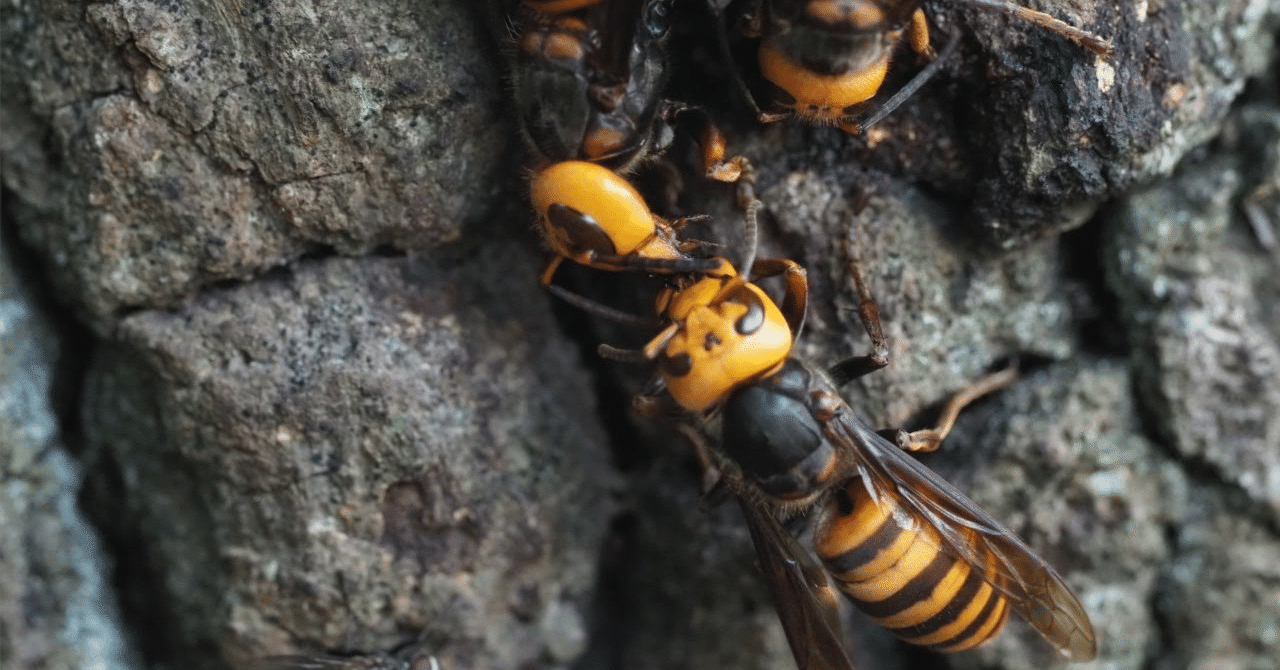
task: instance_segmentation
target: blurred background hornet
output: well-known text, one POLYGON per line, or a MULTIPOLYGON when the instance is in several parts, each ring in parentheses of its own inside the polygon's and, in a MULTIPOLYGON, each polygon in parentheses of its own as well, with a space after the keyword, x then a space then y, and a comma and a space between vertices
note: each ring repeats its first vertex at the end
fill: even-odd
POLYGON ((1069 659, 1083 662, 1096 656, 1096 641, 1088 615, 1058 574, 1012 532, 903 450, 935 450, 964 404, 1014 381, 1012 368, 987 376, 951 399, 937 428, 911 433, 899 432, 897 446, 866 426, 840 397, 836 387, 883 365, 883 338, 875 309, 862 309, 862 317, 873 340, 873 354, 840 361, 825 376, 790 354, 795 336, 802 326, 807 294, 804 269, 789 260, 752 261, 754 273, 785 275, 787 288, 781 309, 761 289, 728 265, 666 291, 657 305, 668 326, 641 351, 629 352, 602 345, 601 353, 611 358, 656 361, 658 375, 636 404, 643 414, 659 414, 664 388, 686 416, 678 428, 693 443, 712 489, 731 493, 741 504, 764 572, 797 663, 802 670, 852 668, 841 632, 838 602, 827 576, 868 616, 906 641, 948 653, 973 648, 998 634, 1013 608, 1069 659), (809 512, 814 544, 825 570, 779 520, 809 512), (707 436, 719 425, 714 449, 707 436))
POLYGON ((670 144, 678 127, 687 131, 701 144, 706 175, 721 181, 735 181, 743 168, 737 159, 725 160, 724 138, 704 110, 665 99, 668 70, 664 49, 668 33, 672 0, 562 0, 513 2, 507 1, 510 38, 505 40, 511 92, 521 133, 534 156, 533 167, 574 159, 598 163, 623 174, 633 171, 645 158, 658 154, 670 144))
MULTIPOLYGON (((807 122, 835 126, 857 135, 892 111, 930 78, 959 41, 953 34, 940 59, 935 57, 922 0, 709 0, 713 11, 721 15, 720 30, 722 48, 728 55, 728 22, 744 37, 759 40, 757 55, 763 109, 739 73, 740 88, 762 123, 777 121, 794 114, 807 122), (914 53, 930 63, 871 114, 866 114, 869 102, 880 90, 895 54, 904 39, 914 53)), ((1010 13, 1057 33, 1104 58, 1110 54, 1110 42, 1041 12, 1003 0, 950 0, 958 4, 968 4, 1010 13)))
POLYGON ((679 217, 671 222, 653 213, 642 195, 622 176, 661 156, 680 128, 700 145, 701 172, 714 180, 740 183, 739 199, 745 208, 754 201, 749 163, 742 157, 725 158, 725 138, 703 109, 664 99, 667 69, 663 50, 668 28, 670 0, 530 0, 507 4, 510 37, 507 52, 513 102, 517 111, 520 130, 531 151, 530 192, 541 235, 555 255, 541 276, 541 283, 559 296, 584 309, 634 323, 631 318, 556 286, 552 279, 565 258, 591 268, 616 271, 635 269, 634 259, 648 259, 645 270, 664 274, 707 271, 717 263, 694 255, 703 245, 677 239, 678 228, 700 217, 679 217))
POLYGON ((508 55, 512 97, 519 120, 520 130, 539 164, 575 159, 594 161, 616 170, 629 170, 655 144, 655 132, 667 76, 662 44, 668 31, 668 0, 585 0, 538 2, 528 0, 519 3, 507 2, 512 32, 508 55))

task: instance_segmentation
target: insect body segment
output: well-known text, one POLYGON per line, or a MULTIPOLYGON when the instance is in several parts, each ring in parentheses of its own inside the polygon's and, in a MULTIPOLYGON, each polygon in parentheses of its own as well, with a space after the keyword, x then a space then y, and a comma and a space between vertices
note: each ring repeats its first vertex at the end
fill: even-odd
POLYGON ((723 406, 722 450, 758 488, 772 499, 799 506, 810 504, 835 483, 835 478, 843 474, 841 455, 823 435, 821 424, 813 415, 810 406, 811 371, 797 360, 788 358, 777 372, 729 395, 723 406))
POLYGON ((674 233, 685 221, 669 222, 651 212, 640 194, 622 177, 605 167, 585 161, 564 161, 550 166, 534 175, 530 182, 531 197, 543 238, 556 254, 542 275, 543 286, 552 286, 552 278, 560 263, 566 258, 593 268, 614 271, 641 269, 652 272, 701 272, 720 267, 719 260, 692 257, 689 252, 699 247, 698 242, 679 242, 674 233))
MULTIPOLYGON (((777 523, 774 510, 793 512, 815 506, 814 548, 841 590, 870 618, 909 642, 948 652, 973 648, 997 634, 1013 608, 1068 658, 1087 661, 1096 655, 1096 640, 1086 612, 1058 574, 1010 531, 952 486, 861 422, 823 375, 790 357, 778 373, 731 393, 725 403, 721 448, 731 490, 766 509, 749 517, 755 523, 777 523)), ((977 386, 991 388, 984 379, 977 386)))
POLYGON ((663 92, 668 72, 662 50, 668 27, 666 21, 667 0, 554 0, 547 2, 526 2, 516 9, 514 45, 510 66, 513 100, 525 139, 542 164, 577 159, 595 161, 621 171, 630 170, 662 140, 659 124, 665 104, 663 92))
MULTIPOLYGON (((961 492, 861 422, 839 396, 818 391, 816 409, 823 418, 824 435, 848 456, 853 479, 825 505, 815 535, 819 552, 858 606, 906 640, 945 650, 969 649, 994 635, 1006 615, 999 610, 1013 608, 1070 660, 1085 661, 1096 657, 1096 639, 1086 611, 1056 571, 1009 530, 961 492), (1007 606, 988 598, 978 580, 996 591, 1007 606)), ((990 388, 989 378, 974 383, 976 388, 990 388)))
POLYGON ((758 57, 761 75, 783 92, 775 101, 777 105, 811 122, 837 125, 851 132, 859 132, 854 117, 879 90, 887 74, 892 54, 905 32, 911 32, 911 45, 922 56, 931 57, 927 24, 922 11, 902 2, 879 3, 868 0, 820 0, 806 3, 787 0, 767 1, 766 33, 759 48, 758 57))
POLYGON ((950 652, 973 648, 999 633, 1011 608, 1019 612, 1068 658, 1087 661, 1097 655, 1094 633, 1082 606, 1054 570, 1013 534, 953 487, 863 424, 822 375, 795 358, 788 358, 779 371, 729 393, 722 406, 721 441, 713 451, 693 429, 685 429, 703 460, 720 471, 719 483, 741 502, 763 569, 799 666, 803 669, 851 669, 846 654, 832 642, 835 611, 825 578, 816 577, 808 553, 783 527, 777 517, 814 509, 814 547, 827 573, 864 613, 908 642, 950 652))
MULTIPOLYGON (((905 40, 912 51, 925 61, 935 59, 928 22, 919 0, 741 0, 751 6, 744 17, 742 35, 760 38, 757 55, 760 76, 773 88, 765 109, 756 109, 761 121, 778 121, 792 114, 812 123, 835 125, 855 135, 883 117, 926 81, 938 68, 932 62, 867 121, 858 118, 883 84, 897 48, 905 40)), ((1009 0, 952 0, 1007 12, 1059 34, 1104 58, 1110 54, 1110 44, 1095 35, 1040 12, 1016 5, 1009 0)), ((755 105, 749 90, 746 97, 755 105)))
MULTIPOLYGON (((946 652, 960 651, 975 647, 998 633, 1008 615, 1008 602, 993 583, 1000 580, 994 555, 986 555, 982 571, 946 553, 938 533, 891 498, 878 502, 871 498, 860 481, 853 481, 833 498, 832 517, 815 538, 816 550, 842 589, 869 618, 911 643, 946 652)), ((960 529, 969 542, 976 531, 960 529)))
POLYGON ((538 216, 544 238, 557 253, 586 265, 608 269, 622 269, 615 258, 635 254, 652 258, 677 259, 681 254, 668 223, 652 214, 641 196, 626 180, 604 167, 585 161, 566 161, 555 164, 536 174, 530 183, 531 199, 538 216))

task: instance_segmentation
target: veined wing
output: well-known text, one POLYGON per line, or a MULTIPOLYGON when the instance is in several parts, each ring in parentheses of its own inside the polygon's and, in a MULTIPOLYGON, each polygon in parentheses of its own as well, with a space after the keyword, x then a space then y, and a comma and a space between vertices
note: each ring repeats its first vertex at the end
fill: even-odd
POLYGON ((771 511, 739 494, 738 499, 749 527, 758 558, 799 670, 855 670, 847 654, 840 624, 838 604, 839 594, 832 586, 821 564, 776 520, 771 511))
POLYGON ((1086 611, 1056 571, 1013 533, 957 489, 864 424, 843 402, 823 428, 827 437, 839 449, 848 450, 854 474, 860 477, 870 498, 886 509, 898 505, 897 514, 914 518, 901 520, 905 527, 918 520, 932 527, 942 552, 964 562, 1007 598, 1013 608, 1072 661, 1087 661, 1096 657, 1096 638, 1086 611))

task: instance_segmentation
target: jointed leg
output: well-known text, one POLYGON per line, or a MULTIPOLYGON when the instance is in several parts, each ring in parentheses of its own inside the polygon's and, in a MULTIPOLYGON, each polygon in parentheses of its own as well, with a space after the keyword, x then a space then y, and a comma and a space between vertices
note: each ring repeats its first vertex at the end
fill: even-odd
POLYGON ((846 268, 853 281, 858 300, 857 310, 861 322, 871 341, 872 349, 868 355, 852 357, 839 362, 829 369, 828 373, 834 383, 839 386, 887 366, 889 362, 889 351, 880 316, 878 305, 866 284, 861 268, 861 264, 851 240, 846 240, 846 268))
MULTIPOLYGON (((730 48, 727 22, 723 14, 723 7, 715 7, 719 3, 712 2, 712 11, 716 16, 717 40, 723 63, 727 67, 733 82, 752 112, 761 123, 770 123, 787 118, 791 113, 779 114, 765 112, 761 109, 736 63, 730 48)), ((741 26, 743 35, 750 38, 756 38, 761 36, 763 20, 761 16, 762 4, 758 4, 745 18, 741 26)))
POLYGON ((668 123, 677 122, 689 131, 701 148, 704 171, 706 176, 719 181, 732 183, 738 181, 744 171, 750 170, 749 160, 741 156, 725 157, 727 143, 723 134, 705 110, 699 107, 676 103, 670 103, 663 111, 664 120, 668 123))
POLYGON ((927 19, 922 9, 917 9, 912 16, 912 20, 908 28, 908 36, 911 47, 917 54, 926 59, 933 59, 936 55, 930 42, 930 37, 927 19))
POLYGON ((666 222, 665 225, 674 237, 674 232, 680 230, 687 225, 691 223, 698 223, 710 220, 712 216, 705 214, 692 215, 680 217, 670 222, 666 222))
POLYGON ((1017 366, 1011 366, 981 378, 958 392, 947 402, 935 427, 911 432, 899 431, 897 437, 898 446, 907 451, 934 451, 938 449, 942 440, 949 434, 959 414, 967 405, 992 392, 1009 386, 1018 376, 1017 366))
MULTIPOLYGON (((854 119, 842 120, 838 125, 843 129, 855 135, 865 131, 878 123, 899 106, 931 79, 956 49, 959 43, 959 35, 955 34, 946 44, 940 56, 935 57, 898 91, 881 105, 870 115, 860 121, 854 119)), ((932 58, 933 52, 926 35, 923 46, 932 58)))
POLYGON ((540 277, 540 284, 558 298, 589 314, 623 324, 639 328, 651 329, 658 324, 651 318, 622 311, 590 299, 554 284, 553 279, 556 271, 564 260, 564 256, 556 255, 552 259, 540 277))
POLYGON ((808 287, 806 270, 794 261, 786 259, 759 259, 752 264, 750 275, 753 280, 783 275, 786 283, 786 290, 783 301, 780 307, 794 337, 798 337, 803 327, 807 308, 808 287))
POLYGON ((715 461, 715 455, 706 441, 704 436, 695 428, 685 423, 676 425, 679 431, 691 445, 702 470, 702 493, 709 496, 721 482, 721 472, 715 461))
POLYGON ((853 281, 859 302, 857 308, 860 319, 872 343, 872 352, 869 356, 878 369, 887 366, 889 362, 889 352, 877 302, 866 284, 861 267, 861 262, 852 246, 848 241, 846 251, 846 267, 853 281))
POLYGON ((1008 0, 963 0, 965 3, 994 9, 1014 15, 1058 34, 1104 58, 1109 58, 1112 49, 1111 42, 1089 32, 1071 25, 1042 12, 1022 6, 1008 0))
POLYGON ((636 255, 593 255, 589 260, 582 261, 583 265, 619 271, 631 271, 652 274, 701 274, 714 273, 722 268, 724 261, 718 258, 652 258, 636 255))
POLYGON ((744 170, 737 184, 737 204, 743 215, 743 246, 737 267, 744 271, 748 271, 754 264, 758 246, 758 215, 764 204, 755 196, 755 176, 753 167, 744 161, 744 170))

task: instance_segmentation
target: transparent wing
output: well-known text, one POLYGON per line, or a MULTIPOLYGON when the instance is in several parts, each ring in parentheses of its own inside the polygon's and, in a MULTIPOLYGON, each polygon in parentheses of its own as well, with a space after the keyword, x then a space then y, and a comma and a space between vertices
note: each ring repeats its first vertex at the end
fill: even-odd
POLYGON ((870 497, 877 502, 891 500, 938 531, 941 551, 967 563, 969 567, 1006 596, 1014 609, 1070 660, 1087 661, 1096 657, 1096 638, 1089 618, 1082 605, 1054 569, 1036 554, 1013 533, 957 489, 861 422, 847 405, 842 404, 823 428, 826 435, 838 449, 846 449, 851 457, 855 473, 860 476, 870 497))
POLYGON ((831 585, 821 565, 776 519, 770 511, 740 495, 738 499, 749 527, 758 558, 799 670, 854 670, 854 666, 846 653, 840 623, 837 592, 831 585))

